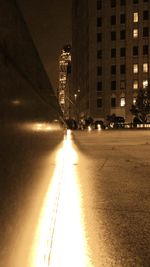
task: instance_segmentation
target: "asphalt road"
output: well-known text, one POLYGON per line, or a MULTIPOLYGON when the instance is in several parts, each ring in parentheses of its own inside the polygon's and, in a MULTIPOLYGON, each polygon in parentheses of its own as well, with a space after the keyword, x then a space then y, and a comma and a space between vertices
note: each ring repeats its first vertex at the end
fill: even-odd
POLYGON ((1 162, 0 175, 0 267, 113 267, 150 267, 150 181, 149 177, 150 169, 150 131, 95 131, 91 132, 83 131, 74 131, 71 138, 63 140, 63 131, 54 129, 46 125, 31 124, 5 128, 1 132, 1 143, 0 158, 1 162), (34 239, 36 239, 38 255, 38 260, 30 261, 30 256, 34 239), (41 236, 47 237, 44 241, 36 236, 36 230, 38 223, 41 219, 44 231, 40 230, 41 236), (44 204, 44 211, 40 213, 44 204), (48 255, 44 251, 48 249, 48 255), (47 212, 48 216, 43 215, 47 212))
POLYGON ((81 190, 83 193, 83 208, 85 216, 85 220, 87 237, 90 250, 90 256, 94 267, 99 267, 103 266, 108 267, 116 266, 114 267, 146 267, 150 266, 150 156, 150 131, 122 131, 81 132, 74 132, 73 136, 79 152, 79 157, 78 174, 80 178, 81 190))

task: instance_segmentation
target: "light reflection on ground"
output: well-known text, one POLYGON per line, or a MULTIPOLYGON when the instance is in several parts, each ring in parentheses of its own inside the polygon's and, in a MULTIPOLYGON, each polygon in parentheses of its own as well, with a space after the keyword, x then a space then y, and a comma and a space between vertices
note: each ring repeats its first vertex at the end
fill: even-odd
POLYGON ((32 259, 32 267, 78 267, 76 266, 85 267, 92 267, 88 255, 87 247, 84 230, 84 224, 80 206, 80 194, 76 177, 76 167, 78 159, 77 154, 72 145, 71 132, 68 131, 63 143, 63 148, 58 151, 56 168, 52 182, 49 187, 45 198, 43 207, 40 218, 34 245, 32 259))
POLYGON ((18 126, 20 130, 26 131, 39 132, 46 132, 58 130, 62 129, 61 125, 59 121, 55 121, 55 120, 51 122, 33 122, 23 123, 16 125, 18 126))

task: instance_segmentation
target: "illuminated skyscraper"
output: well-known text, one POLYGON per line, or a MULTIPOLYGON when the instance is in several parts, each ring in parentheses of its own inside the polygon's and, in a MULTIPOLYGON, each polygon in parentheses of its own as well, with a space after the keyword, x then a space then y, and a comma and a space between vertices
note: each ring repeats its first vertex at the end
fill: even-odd
POLYGON ((80 116, 89 117, 105 120, 108 115, 114 114, 125 117, 126 121, 131 121, 132 117, 130 109, 136 98, 138 89, 147 86, 150 76, 150 0, 86 0, 73 0, 72 17, 73 18, 72 25, 72 79, 73 83, 72 86, 74 95, 80 87, 80 116))
POLYGON ((59 59, 59 80, 58 95, 59 103, 60 105, 65 118, 68 118, 69 116, 69 101, 70 97, 69 92, 70 79, 71 69, 71 46, 69 45, 65 45, 62 50, 59 59))

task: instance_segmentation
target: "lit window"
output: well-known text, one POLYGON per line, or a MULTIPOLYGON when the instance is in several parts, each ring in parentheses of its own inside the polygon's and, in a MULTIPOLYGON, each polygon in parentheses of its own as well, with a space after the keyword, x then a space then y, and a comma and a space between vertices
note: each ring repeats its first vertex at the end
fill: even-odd
POLYGON ((143 66, 143 72, 147 73, 148 71, 148 63, 144 63, 143 66))
POLYGON ((138 12, 134 12, 133 15, 133 22, 138 22, 138 12))
POLYGON ((120 106, 123 107, 125 106, 125 97, 121 97, 120 102, 120 106))
POLYGON ((148 80, 143 80, 143 88, 146 88, 148 85, 148 80))
POLYGON ((138 64, 133 64, 133 73, 138 73, 138 64))
POLYGON ((133 29, 133 38, 138 38, 138 29, 133 29))
POLYGON ((134 80, 133 83, 133 89, 138 89, 138 80, 134 80))
POLYGON ((136 97, 134 97, 133 99, 133 103, 135 106, 136 102, 136 97))

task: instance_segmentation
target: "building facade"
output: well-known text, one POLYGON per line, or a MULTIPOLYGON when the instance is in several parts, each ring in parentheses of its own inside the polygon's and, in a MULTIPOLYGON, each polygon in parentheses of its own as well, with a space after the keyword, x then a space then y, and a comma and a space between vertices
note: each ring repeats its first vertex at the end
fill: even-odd
POLYGON ((138 89, 148 86, 148 82, 150 77, 150 14, 150 0, 109 0, 105 1, 101 0, 73 0, 72 41, 72 86, 74 94, 79 90, 78 99, 78 105, 80 108, 80 117, 90 117, 105 120, 108 115, 115 114, 118 116, 122 116, 128 121, 132 121, 132 116, 130 110, 132 105, 136 99, 138 89))
POLYGON ((61 51, 61 53, 59 59, 59 82, 58 93, 58 97, 59 103, 65 119, 68 119, 70 116, 70 84, 71 66, 71 46, 69 45, 65 45, 61 51))

